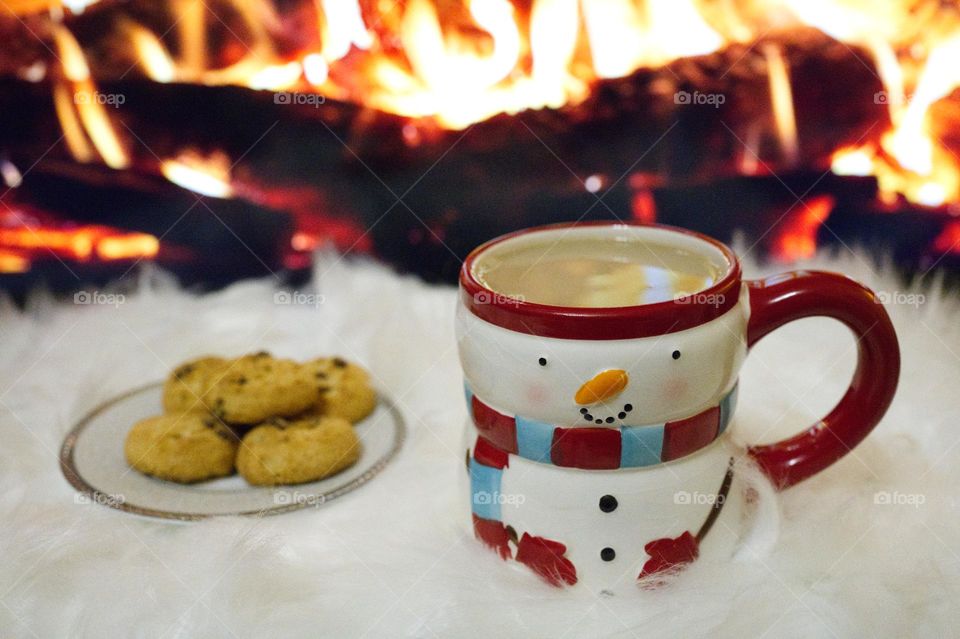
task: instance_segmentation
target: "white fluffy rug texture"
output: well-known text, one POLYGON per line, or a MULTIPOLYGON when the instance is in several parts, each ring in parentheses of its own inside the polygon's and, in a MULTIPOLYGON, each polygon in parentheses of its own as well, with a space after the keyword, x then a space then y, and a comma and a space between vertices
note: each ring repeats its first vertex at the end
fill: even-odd
MULTIPOLYGON (((323 295, 321 305, 275 304, 276 280, 246 281, 209 295, 181 291, 163 275, 148 271, 120 306, 76 305, 37 294, 23 312, 8 304, 0 307, 0 636, 7 637, 588 637, 955 637, 960 619, 960 333, 958 296, 910 288, 855 254, 795 266, 841 271, 887 293, 901 343, 903 366, 898 395, 882 424, 855 452, 809 481, 777 495, 760 484, 760 506, 751 531, 735 558, 706 556, 660 589, 609 596, 553 589, 525 570, 503 562, 472 539, 466 522, 462 434, 465 412, 453 330, 454 288, 429 286, 369 262, 320 255, 309 293, 323 295), (402 451, 381 475, 352 494, 318 508, 267 518, 225 518, 183 525, 139 518, 96 504, 77 504, 56 460, 63 436, 81 415, 117 393, 163 377, 177 362, 206 353, 236 354, 263 349, 298 359, 336 352, 365 364, 401 407, 410 432, 402 451)), ((732 433, 738 442, 772 441, 812 424, 840 398, 854 368, 854 339, 844 327, 827 319, 796 321, 764 339, 750 354, 741 378, 741 398, 732 433)), ((745 263, 747 276, 786 270, 745 263)))

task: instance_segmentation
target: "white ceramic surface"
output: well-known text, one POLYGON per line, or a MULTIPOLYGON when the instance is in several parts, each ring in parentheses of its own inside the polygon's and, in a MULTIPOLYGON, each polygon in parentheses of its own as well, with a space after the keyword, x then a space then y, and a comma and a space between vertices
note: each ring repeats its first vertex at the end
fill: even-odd
MULTIPOLYGON (((623 426, 660 426, 717 406, 734 387, 747 352, 747 328, 750 312, 748 290, 741 284, 737 302, 723 315, 685 330, 647 337, 601 340, 552 338, 507 329, 480 318, 462 303, 457 307, 456 322, 460 358, 468 391, 497 412, 520 419, 561 426, 618 430, 623 426), (585 382, 610 369, 625 372, 628 383, 610 398, 590 403, 588 415, 574 397, 585 382)), ((478 469, 479 477, 493 477, 499 509, 476 508, 478 496, 488 498, 485 480, 475 480, 472 498, 475 513, 499 512, 498 521, 521 537, 524 533, 561 543, 565 548, 563 556, 575 566, 577 586, 597 591, 614 591, 634 583, 650 556, 645 547, 650 541, 703 531, 703 552, 730 553, 734 549, 745 517, 743 486, 735 471, 726 494, 719 494, 732 459, 741 452, 730 442, 728 430, 703 449, 674 460, 644 467, 601 470, 563 467, 510 454, 507 466, 496 470, 478 469), (597 504, 614 496, 616 509, 606 512, 597 504), (718 499, 723 506, 710 518, 718 499)), ((698 239, 659 229, 632 230, 675 245, 720 265, 722 257, 713 246, 698 239)), ((541 235, 556 236, 556 242, 579 235, 618 238, 621 231, 613 226, 541 231, 513 239, 490 249, 503 251, 541 235)), ((473 457, 478 432, 467 419, 467 445, 473 457)), ((518 422, 517 432, 529 427, 518 422)))

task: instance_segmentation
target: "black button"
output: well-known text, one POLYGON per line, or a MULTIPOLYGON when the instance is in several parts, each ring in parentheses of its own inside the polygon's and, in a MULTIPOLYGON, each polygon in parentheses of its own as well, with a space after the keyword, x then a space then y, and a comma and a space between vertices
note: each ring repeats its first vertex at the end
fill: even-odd
POLYGON ((615 550, 609 547, 604 547, 601 551, 600 555, 602 560, 606 562, 614 561, 616 555, 615 550))
POLYGON ((599 506, 602 511, 606 513, 612 512, 618 507, 618 503, 617 499, 613 496, 608 494, 601 497, 599 501, 599 506))

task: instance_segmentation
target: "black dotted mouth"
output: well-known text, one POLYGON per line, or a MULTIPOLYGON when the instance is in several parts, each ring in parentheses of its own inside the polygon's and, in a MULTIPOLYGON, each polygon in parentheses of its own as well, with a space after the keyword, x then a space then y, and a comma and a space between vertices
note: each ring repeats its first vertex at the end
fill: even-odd
POLYGON ((604 419, 595 417, 591 414, 587 408, 581 408, 580 412, 585 421, 592 422, 599 425, 604 423, 613 424, 618 419, 622 421, 626 418, 627 414, 633 410, 633 405, 628 403, 622 406, 622 410, 618 413, 616 418, 611 416, 604 419))

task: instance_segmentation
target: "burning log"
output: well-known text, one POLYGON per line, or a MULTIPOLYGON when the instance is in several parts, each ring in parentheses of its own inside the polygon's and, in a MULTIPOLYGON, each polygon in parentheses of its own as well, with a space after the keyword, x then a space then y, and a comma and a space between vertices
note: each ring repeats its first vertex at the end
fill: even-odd
POLYGON ((816 231, 826 221, 832 229, 837 219, 847 217, 853 211, 869 211, 874 208, 877 196, 877 181, 871 177, 837 176, 816 171, 798 170, 776 176, 740 176, 694 185, 678 186, 668 185, 651 189, 658 221, 667 224, 683 226, 692 210, 710 210, 712 215, 702 220, 697 229, 711 236, 730 240, 734 227, 764 250, 757 253, 792 259, 811 255, 784 255, 776 249, 778 240, 791 220, 802 221, 806 215, 812 218, 812 239, 817 240, 816 231))
POLYGON ((264 277, 284 270, 286 257, 291 254, 292 220, 286 213, 257 206, 241 200, 218 199, 200 196, 161 179, 115 171, 99 166, 44 160, 23 176, 22 182, 14 192, 14 205, 38 210, 77 222, 88 222, 147 233, 160 239, 160 258, 165 267, 177 272, 181 255, 190 255, 189 269, 182 272, 187 282, 198 277, 209 284, 225 283, 241 277, 264 277))
MULTIPOLYGON (((498 115, 462 131, 445 130, 429 119, 416 120, 337 100, 305 99, 236 87, 154 83, 135 78, 99 82, 98 95, 119 97, 102 108, 135 172, 161 174, 163 162, 187 152, 223 152, 235 165, 230 172, 239 192, 258 193, 267 201, 278 192, 307 188, 318 194, 314 201, 326 214, 358 218, 370 231, 381 254, 407 266, 427 258, 431 272, 452 274, 470 245, 449 239, 481 237, 540 221, 629 214, 630 195, 623 178, 628 172, 648 172, 669 183, 689 183, 745 171, 786 170, 791 166, 826 167, 835 148, 877 138, 887 126, 886 109, 872 98, 883 87, 864 62, 866 55, 813 30, 797 30, 767 37, 750 47, 734 44, 714 54, 678 60, 658 69, 643 69, 623 78, 598 81, 585 101, 559 108, 498 115), (776 100, 787 101, 796 115, 793 149, 773 117, 776 100), (771 60, 778 56, 787 72, 786 95, 776 96, 771 83, 771 60), (595 176, 595 190, 608 191, 601 202, 583 184, 587 176, 595 176)), ((30 166, 40 156, 69 159, 70 148, 57 142, 61 125, 51 101, 52 84, 0 80, 0 108, 21 125, 0 131, 0 144, 14 161, 30 166)))
MULTIPOLYGON (((772 116, 770 51, 779 52, 789 77, 784 98, 793 104, 799 148, 790 163, 821 165, 837 147, 876 139, 889 123, 885 107, 873 98, 883 88, 867 60, 867 52, 844 45, 812 29, 797 29, 763 38, 749 46, 735 43, 714 54, 680 59, 657 69, 641 69, 626 77, 597 81, 586 100, 557 109, 530 110, 514 115, 503 114, 472 126, 471 134, 458 143, 460 151, 480 155, 527 142, 533 132, 559 151, 580 145, 585 137, 598 137, 587 157, 580 148, 563 158, 573 167, 580 162, 589 171, 612 163, 605 143, 630 146, 628 157, 644 150, 675 123, 690 145, 682 150, 676 142, 654 150, 640 168, 656 168, 687 178, 699 172, 715 173, 711 158, 720 166, 752 153, 767 163, 782 165, 787 152, 772 116)), ((318 96, 281 95, 220 86, 161 85, 117 78, 136 75, 129 66, 99 79, 101 96, 123 96, 114 114, 153 150, 190 145, 238 146, 250 141, 249 130, 262 134, 264 123, 280 121, 279 134, 291 139, 305 127, 315 137, 328 137, 326 127, 372 165, 391 168, 402 162, 427 167, 460 137, 460 132, 441 129, 430 119, 416 120, 318 96)), ((32 88, 16 82, 0 84, 0 99, 18 114, 39 108, 44 121, 35 125, 52 124, 49 85, 42 83, 32 88)), ((336 140, 320 159, 345 155, 336 140)), ((52 141, 59 127, 51 127, 44 139, 52 141)), ((24 138, 37 132, 23 127, 24 138)))

